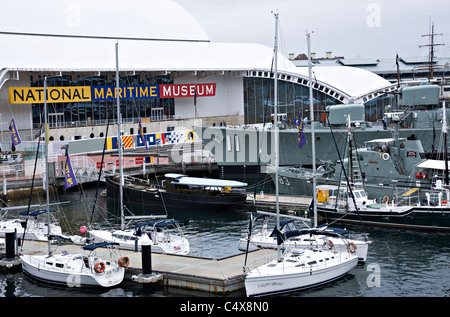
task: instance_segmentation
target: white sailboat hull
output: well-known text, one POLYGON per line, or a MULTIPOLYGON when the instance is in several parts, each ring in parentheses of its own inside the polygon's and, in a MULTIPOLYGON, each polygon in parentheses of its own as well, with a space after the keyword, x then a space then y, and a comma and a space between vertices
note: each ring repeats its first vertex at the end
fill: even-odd
MULTIPOLYGON (((18 238, 22 238, 25 230, 25 234, 24 238, 25 240, 48 241, 47 237, 48 235, 48 226, 46 223, 33 220, 28 220, 26 231, 22 225, 23 220, 18 219, 12 219, 0 221, 0 237, 4 238, 6 232, 12 232, 16 231, 18 238)), ((61 227, 55 224, 50 224, 50 235, 62 236, 62 231, 61 227)))
POLYGON ((125 269, 116 265, 109 265, 106 261, 106 268, 104 272, 100 273, 95 272, 93 263, 87 268, 81 255, 60 255, 56 256, 40 255, 20 255, 23 272, 28 275, 37 280, 48 283, 62 285, 70 287, 112 287, 121 283, 124 277, 125 269))
MULTIPOLYGON (((320 258, 324 260, 320 263, 318 259, 313 253, 312 257, 305 256, 297 257, 290 255, 284 257, 282 261, 275 260, 267 264, 252 270, 246 275, 245 282, 245 286, 246 292, 248 297, 271 295, 295 291, 318 286, 335 280, 343 276, 356 266, 358 262, 358 257, 349 253, 336 253, 325 251, 316 251, 323 252, 320 258), (311 262, 315 261, 318 264, 308 265, 308 261, 311 262), (336 258, 331 259, 332 255, 336 258)), ((304 250, 307 255, 314 251, 308 250, 304 250)))
MULTIPOLYGON (((277 241, 276 237, 269 237, 269 235, 253 235, 248 244, 248 251, 253 251, 260 248, 277 249, 277 241)), ((289 250, 295 248, 306 248, 310 247, 309 234, 306 238, 302 236, 285 241, 280 248, 289 250)), ((366 262, 367 259, 368 247, 370 243, 365 241, 348 239, 347 242, 356 244, 356 254, 359 262, 366 262)), ((346 252, 348 244, 344 242, 341 238, 336 238, 325 236, 323 238, 317 237, 320 244, 325 243, 327 239, 332 241, 334 245, 334 250, 338 252, 346 252)), ((239 244, 239 250, 243 251, 247 251, 247 238, 241 238, 239 244)))
POLYGON ((146 233, 138 237, 133 235, 130 231, 120 230, 113 231, 101 230, 90 230, 89 232, 90 236, 94 243, 105 242, 119 243, 119 249, 136 250, 136 244, 139 252, 144 241, 151 246, 151 251, 156 253, 175 254, 179 254, 184 255, 189 253, 190 249, 188 240, 186 238, 174 235, 170 235, 170 238, 166 239, 160 239, 156 238, 156 240, 150 239, 146 233))

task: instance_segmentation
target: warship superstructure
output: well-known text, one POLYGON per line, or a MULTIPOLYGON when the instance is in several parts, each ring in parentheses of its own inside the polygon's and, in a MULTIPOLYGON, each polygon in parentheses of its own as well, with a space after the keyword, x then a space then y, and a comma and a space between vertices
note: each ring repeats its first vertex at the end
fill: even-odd
MULTIPOLYGON (((333 105, 327 107, 320 117, 325 119, 318 121, 313 121, 316 141, 316 157, 319 161, 318 164, 328 161, 333 161, 337 159, 336 149, 330 127, 332 127, 334 138, 340 149, 344 150, 350 121, 350 127, 353 131, 353 137, 357 147, 364 147, 366 142, 376 139, 394 139, 394 127, 397 126, 397 137, 401 139, 413 139, 420 140, 424 153, 433 153, 441 142, 442 110, 440 104, 440 86, 431 84, 423 85, 399 88, 397 92, 396 104, 386 108, 386 120, 371 122, 365 120, 365 105, 361 103, 356 103, 333 105), (392 114, 396 114, 395 120, 387 121, 392 114)), ((272 163, 272 147, 274 135, 271 127, 273 123, 263 124, 232 126, 205 126, 195 128, 196 133, 200 136, 206 146, 213 154, 217 163, 221 169, 224 177, 240 179, 245 176, 247 181, 255 172, 259 162, 261 168, 260 172, 265 173, 272 163)), ((306 142, 300 150, 298 146, 298 126, 286 124, 282 119, 283 114, 276 120, 280 126, 279 133, 279 161, 280 167, 310 167, 312 163, 310 154, 311 134, 311 123, 305 120, 303 132, 306 142)))

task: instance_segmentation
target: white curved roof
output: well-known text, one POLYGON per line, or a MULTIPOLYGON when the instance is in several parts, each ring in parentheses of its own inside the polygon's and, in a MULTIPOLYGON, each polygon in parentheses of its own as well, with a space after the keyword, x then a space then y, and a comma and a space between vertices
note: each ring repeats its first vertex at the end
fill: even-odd
MULTIPOLYGON (((249 43, 230 43, 210 42, 200 25, 187 11, 169 0, 88 0, 61 1, 43 0, 1 0, 0 5, 2 16, 0 23, 0 69, 24 71, 115 71, 115 42, 119 41, 119 66, 122 71, 271 71, 273 59, 273 49, 259 44, 249 43), (63 37, 55 35, 68 35, 63 37)), ((319 66, 313 68, 314 74, 313 80, 330 89, 329 94, 333 96, 336 92, 344 103, 353 99, 363 98, 392 85, 388 81, 366 70, 343 66, 319 66)), ((279 54, 278 67, 280 74, 289 74, 297 78, 308 79, 308 71, 306 67, 297 67, 285 57, 279 54)))
POLYGON ((64 0, 1 0, 0 5, 1 18, 0 23, 0 31, 22 33, 104 37, 121 38, 134 38, 180 40, 195 40, 210 41, 203 29, 193 16, 183 8, 174 2, 167 0, 75 0, 68 1, 64 0))
MULTIPOLYGON (((374 91, 382 91, 394 86, 388 81, 380 76, 369 71, 354 67, 344 66, 313 66, 313 82, 316 80, 345 94, 350 98, 357 99, 366 95, 374 91)), ((308 67, 297 67, 296 73, 300 74, 303 77, 308 77, 308 67)))
MULTIPOLYGON (((166 41, 118 40, 119 46, 119 66, 121 71, 131 70, 142 71, 148 70, 163 71, 214 71, 231 70, 270 69, 273 55, 272 49, 259 44, 241 43, 195 42, 166 41)), ((116 40, 108 39, 76 38, 37 36, 17 36, 0 34, 0 68, 8 68, 12 70, 21 70, 40 71, 44 70, 61 71, 115 71, 115 48, 116 40)), ((287 65, 293 65, 284 57, 280 56, 287 65)))

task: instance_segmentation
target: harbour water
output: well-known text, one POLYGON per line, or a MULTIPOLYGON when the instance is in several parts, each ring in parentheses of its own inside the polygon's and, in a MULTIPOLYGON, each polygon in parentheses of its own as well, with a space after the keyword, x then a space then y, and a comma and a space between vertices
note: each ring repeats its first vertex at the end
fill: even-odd
MULTIPOLYGON (((333 283, 321 287, 285 295, 281 297, 423 297, 450 297, 450 244, 448 234, 442 233, 433 233, 366 227, 365 230, 373 242, 370 246, 367 261, 364 265, 359 265, 343 278, 333 283)), ((189 240, 191 248, 190 255, 212 258, 221 258, 239 253, 238 242, 248 227, 249 212, 246 208, 223 212, 168 211, 169 217, 184 220, 183 229, 189 240)), ((84 289, 57 287, 43 284, 28 278, 19 272, 3 272, 0 276, 0 296, 5 297, 134 297, 152 298, 181 297, 187 298, 218 297, 213 294, 157 285, 144 286, 126 279, 120 286, 108 290, 96 289, 84 289)), ((74 192, 60 194, 59 201, 70 201, 63 208, 68 226, 68 233, 75 234, 79 227, 87 224, 90 215, 95 188, 85 188, 84 193, 74 192), (79 203, 86 200, 85 205, 79 203)), ((241 289, 225 297, 245 297, 245 290, 241 289)), ((106 208, 108 204, 106 197, 98 197, 99 208, 106 208)), ((352 232, 361 232, 361 226, 347 226, 352 232)), ((14 201, 10 205, 26 204, 28 199, 14 201)))

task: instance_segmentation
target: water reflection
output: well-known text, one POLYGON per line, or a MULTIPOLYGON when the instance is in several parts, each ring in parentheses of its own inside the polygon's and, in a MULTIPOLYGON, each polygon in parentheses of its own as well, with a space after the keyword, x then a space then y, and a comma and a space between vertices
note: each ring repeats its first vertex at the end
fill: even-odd
MULTIPOLYGON (((373 242, 370 246, 366 264, 359 265, 343 278, 333 283, 316 288, 287 295, 284 297, 446 297, 450 296, 450 273, 449 266, 450 244, 447 234, 430 233, 377 228, 365 228, 373 242), (379 287, 370 285, 369 280, 372 266, 379 266, 379 287)), ((218 258, 239 253, 238 242, 242 233, 247 230, 249 213, 246 209, 223 212, 186 212, 182 210, 168 214, 169 216, 184 221, 183 229, 190 242, 191 248, 191 255, 218 258)), ((46 285, 23 276, 21 272, 15 273, 4 273, 0 275, 0 297, 32 297, 39 296, 64 297, 214 297, 214 294, 157 285, 147 287, 127 280, 118 287, 109 290, 65 288, 46 285)), ((82 200, 92 201, 96 188, 91 188, 82 193, 72 192, 60 196, 62 201, 69 200, 70 204, 64 206, 64 211, 70 230, 75 231, 82 225, 86 225, 89 220, 92 206, 81 204, 82 200)), ((100 214, 104 212, 107 201, 102 196, 99 200, 100 208, 95 212, 100 214)), ((242 289, 227 296, 245 296, 245 290, 242 289)), ((361 228, 357 226, 346 226, 350 231, 360 232, 361 228)))

